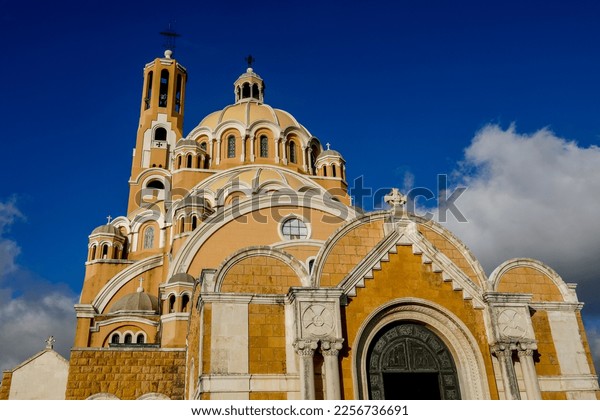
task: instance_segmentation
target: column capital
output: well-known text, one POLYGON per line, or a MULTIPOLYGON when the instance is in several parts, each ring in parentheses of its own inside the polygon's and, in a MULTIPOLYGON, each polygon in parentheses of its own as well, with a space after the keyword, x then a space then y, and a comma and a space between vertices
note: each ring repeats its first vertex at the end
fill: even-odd
POLYGON ((321 341, 321 353, 325 356, 337 356, 342 348, 344 339, 338 339, 325 341, 321 341))
POLYGON ((519 349, 517 352, 519 358, 528 357, 532 357, 533 355, 534 350, 529 348, 527 349, 519 349))
POLYGON ((304 340, 298 340, 292 344, 297 354, 304 357, 313 357, 314 353, 318 346, 316 341, 304 340))

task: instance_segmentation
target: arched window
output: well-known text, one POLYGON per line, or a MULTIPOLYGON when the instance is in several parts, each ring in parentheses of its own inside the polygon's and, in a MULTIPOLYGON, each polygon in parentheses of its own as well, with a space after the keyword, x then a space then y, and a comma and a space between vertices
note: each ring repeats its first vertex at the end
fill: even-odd
POLYGON ((332 165, 332 176, 335 177, 336 177, 336 165, 332 165))
POLYGON ((110 339, 111 344, 117 344, 121 341, 120 340, 119 334, 115 333, 111 336, 111 341, 110 339))
POLYGON ((201 169, 202 167, 201 160, 201 156, 199 156, 201 155, 197 156, 196 165, 197 168, 201 169))
POLYGON ((171 313, 175 312, 175 303, 176 299, 175 295, 171 295, 169 299, 169 313, 171 313))
POLYGON ((192 155, 187 155, 187 162, 186 166, 187 168, 191 168, 192 166, 192 155))
POLYGON ((124 335, 124 343, 127 344, 131 344, 132 342, 132 334, 128 333, 124 335))
POLYGON ((327 174, 327 167, 325 164, 323 167, 323 176, 325 176, 326 178, 327 174))
POLYGON ((289 161, 292 163, 297 163, 296 150, 295 143, 292 141, 290 141, 289 144, 289 161))
POLYGON ((178 221, 178 225, 179 233, 184 233, 185 229, 185 222, 184 217, 181 217, 178 221))
POLYGON ((206 142, 202 142, 200 145, 201 150, 206 151, 207 151, 207 144, 206 142))
POLYGON ((96 245, 93 245, 91 249, 90 258, 88 259, 92 260, 96 259, 97 247, 96 245))
POLYGON ((185 293, 182 297, 182 312, 187 312, 190 299, 188 295, 186 294, 185 293))
POLYGON ((240 94, 240 88, 238 85, 236 92, 236 99, 239 101, 241 99, 240 94))
POLYGON ((177 169, 180 169, 182 164, 182 156, 180 156, 182 155, 178 156, 177 167, 177 169))
POLYGON ((151 249, 155 246, 153 245, 154 239, 154 229, 153 227, 149 227, 145 230, 144 234, 144 238, 143 249, 151 249))
POLYGON ((102 247, 102 259, 107 259, 108 257, 108 244, 104 244, 102 247))
POLYGON ((313 259, 309 260, 308 265, 309 273, 312 273, 313 271, 315 261, 314 257, 313 259))
POLYGON ((319 150, 317 145, 313 143, 313 144, 310 149, 310 160, 311 174, 313 175, 317 175, 316 164, 316 160, 319 153, 319 150))
POLYGON ((260 137, 260 157, 263 158, 267 158, 268 156, 268 137, 264 135, 260 137))
POLYGON ((250 86, 247 82, 243 84, 242 89, 242 98, 249 98, 250 96, 250 86))
POLYGON ((136 343, 139 344, 144 344, 145 342, 145 338, 143 334, 141 333, 139 333, 136 338, 136 343))
POLYGON ((191 229, 194 230, 196 229, 197 225, 197 216, 193 215, 191 221, 191 229))
POLYGON ((169 74, 168 70, 164 69, 161 72, 160 82, 159 99, 159 107, 167 107, 168 93, 169 74))
POLYGON ((144 98, 145 105, 145 109, 149 109, 151 101, 152 89, 153 73, 151 70, 148 74, 146 91, 145 100, 144 98))
POLYGON ((228 137, 228 141, 227 146, 228 144, 227 153, 227 157, 230 158, 234 158, 236 153, 235 148, 235 136, 232 135, 228 137))
POLYGON ((162 127, 158 127, 155 131, 154 134, 154 138, 155 140, 159 140, 166 141, 167 137, 167 133, 166 129, 162 127))
POLYGON ((146 188, 159 189, 164 189, 164 185, 160 180, 156 180, 156 179, 151 181, 147 184, 146 188))
POLYGON ((308 236, 308 229, 305 223, 301 220, 297 218, 290 218, 282 224, 281 230, 283 237, 289 240, 292 239, 306 239, 308 236))
POLYGON ((182 84, 182 76, 179 74, 177 77, 177 83, 175 101, 175 111, 180 114, 181 106, 182 84))
POLYGON ((255 99, 259 99, 259 90, 258 83, 257 85, 256 83, 252 85, 252 97, 255 99))

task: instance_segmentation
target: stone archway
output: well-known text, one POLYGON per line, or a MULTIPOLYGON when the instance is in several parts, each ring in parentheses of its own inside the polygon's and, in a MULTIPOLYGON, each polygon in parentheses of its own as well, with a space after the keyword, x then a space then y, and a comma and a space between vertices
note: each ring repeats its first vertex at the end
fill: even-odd
POLYGON ((437 399, 452 400, 460 399, 460 392, 455 364, 451 354, 445 344, 433 332, 422 325, 415 323, 403 323, 401 324, 391 324, 379 333, 372 342, 367 355, 368 377, 370 399, 392 399, 433 400, 437 399))
POLYGON ((462 399, 490 399, 490 392, 486 372, 486 366, 477 340, 466 325, 455 315, 447 309, 433 302, 417 298, 399 298, 388 302, 375 309, 363 322, 354 340, 353 375, 354 399, 361 399, 376 398, 371 396, 369 383, 370 379, 369 371, 370 367, 369 352, 377 343, 379 338, 396 325, 415 324, 419 325, 431 332, 439 342, 443 343, 455 366, 458 396, 462 399))

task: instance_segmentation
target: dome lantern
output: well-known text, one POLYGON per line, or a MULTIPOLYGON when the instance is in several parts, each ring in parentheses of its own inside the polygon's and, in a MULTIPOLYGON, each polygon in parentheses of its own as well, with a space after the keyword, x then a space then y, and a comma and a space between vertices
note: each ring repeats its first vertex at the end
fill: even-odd
POLYGON ((251 67, 254 60, 252 56, 247 56, 248 67, 246 72, 239 76, 237 80, 234 83, 234 89, 235 101, 236 103, 252 101, 256 101, 260 103, 264 103, 264 95, 265 85, 263 79, 258 74, 254 73, 253 68, 251 67))

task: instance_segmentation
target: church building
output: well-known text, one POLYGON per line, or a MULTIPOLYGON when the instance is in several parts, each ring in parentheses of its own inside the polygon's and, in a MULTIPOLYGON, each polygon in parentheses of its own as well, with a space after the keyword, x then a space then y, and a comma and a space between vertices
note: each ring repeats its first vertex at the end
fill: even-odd
POLYGON ((188 71, 169 51, 144 66, 139 125, 132 160, 128 206, 124 213, 90 232, 85 277, 76 311, 77 323, 64 398, 68 399, 597 399, 600 393, 575 287, 542 262, 524 258, 504 262, 488 276, 463 242, 439 224, 406 212, 404 195, 394 188, 386 197, 389 210, 366 212, 353 206, 347 191, 346 162, 341 153, 325 145, 288 112, 267 105, 264 80, 250 66, 233 82, 233 103, 206 116, 187 133, 183 132, 188 71))

